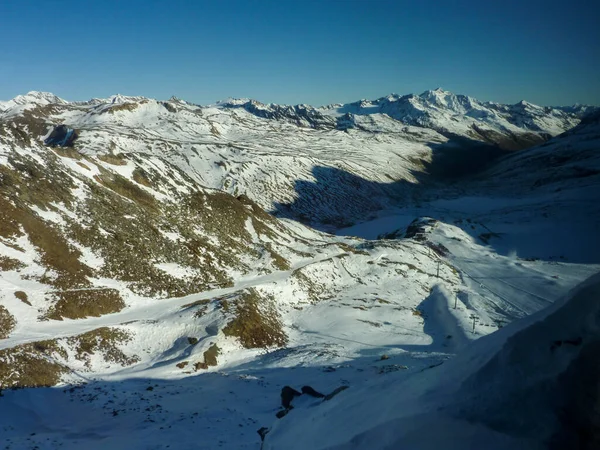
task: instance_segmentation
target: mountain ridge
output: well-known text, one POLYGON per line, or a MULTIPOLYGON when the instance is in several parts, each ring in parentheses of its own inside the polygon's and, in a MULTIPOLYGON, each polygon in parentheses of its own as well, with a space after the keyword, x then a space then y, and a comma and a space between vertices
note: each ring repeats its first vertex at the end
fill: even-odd
POLYGON ((475 98, 437 88, 418 94, 397 95, 392 94, 373 100, 360 100, 356 102, 315 107, 307 104, 283 105, 272 103, 267 104, 251 99, 228 99, 204 106, 191 103, 176 98, 164 101, 141 96, 128 96, 116 94, 104 99, 96 98, 86 101, 68 102, 51 94, 32 91, 27 94, 0 104, 0 114, 6 116, 19 113, 20 109, 31 109, 37 106, 49 106, 78 107, 93 106, 104 110, 114 106, 126 107, 151 101, 160 103, 176 111, 178 107, 198 107, 199 111, 217 108, 223 111, 242 109, 259 118, 289 123, 301 127, 328 130, 347 131, 352 128, 370 132, 377 132, 409 126, 432 129, 449 138, 457 136, 497 146, 505 150, 517 150, 538 144, 576 125, 585 116, 593 113, 599 109, 588 105, 576 105, 560 107, 543 107, 524 101, 511 105, 479 101, 475 98))

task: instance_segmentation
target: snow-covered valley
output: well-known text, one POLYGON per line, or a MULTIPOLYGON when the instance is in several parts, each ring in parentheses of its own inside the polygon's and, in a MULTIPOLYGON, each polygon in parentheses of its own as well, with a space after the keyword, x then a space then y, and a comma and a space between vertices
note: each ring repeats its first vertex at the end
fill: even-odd
POLYGON ((542 448, 550 442, 557 448, 588 422, 583 417, 566 426, 553 411, 574 406, 547 401, 540 386, 575 371, 599 340, 597 273, 600 267, 600 121, 593 111, 544 108, 529 104, 496 105, 439 90, 325 107, 265 105, 249 100, 230 100, 203 108, 174 98, 167 102, 122 96, 71 104, 48 94, 32 93, 0 104, 0 397, 0 438, 7 448, 267 448, 271 449, 380 448, 463 448, 467 439, 474 448, 542 448), (73 147, 47 147, 42 144, 55 126, 64 124, 78 133, 73 147), (510 418, 519 396, 534 392, 529 414, 550 410, 533 428, 519 413, 510 418), (286 385, 298 391, 306 385, 325 395, 325 399, 304 394, 291 399, 292 408, 282 407, 281 391, 286 385), (528 368, 519 385, 520 364, 528 368))

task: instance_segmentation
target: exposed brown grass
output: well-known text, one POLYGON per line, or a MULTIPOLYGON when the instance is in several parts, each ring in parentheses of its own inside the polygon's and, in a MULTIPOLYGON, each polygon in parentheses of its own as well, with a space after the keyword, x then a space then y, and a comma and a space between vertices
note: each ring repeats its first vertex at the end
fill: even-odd
POLYGON ((0 305, 0 339, 7 338, 16 325, 16 321, 13 315, 2 305, 0 305))
POLYGON ((220 349, 216 344, 212 344, 203 354, 204 360, 203 362, 197 362, 194 364, 194 368, 196 371, 202 369, 206 370, 211 366, 216 366, 218 362, 217 357, 220 353, 220 349))
POLYGON ((100 175, 94 176, 94 179, 101 184, 111 190, 153 211, 157 209, 156 201, 154 197, 130 181, 120 175, 101 169, 100 175))
POLYGON ((150 176, 145 170, 138 167, 133 171, 132 176, 133 180, 139 184, 140 184, 149 188, 152 188, 153 186, 150 176))
POLYGON ((382 324, 377 322, 366 320, 360 319, 356 319, 359 321, 368 324, 377 328, 381 327, 382 325, 382 324))
POLYGON ((304 268, 295 270, 292 274, 292 277, 295 278, 299 285, 306 291, 308 296, 312 303, 318 302, 321 298, 324 289, 321 289, 322 287, 309 278, 304 272, 304 268))
POLYGON ((97 155, 97 157, 100 161, 113 165, 122 166, 127 164, 127 159, 126 159, 124 154, 120 153, 115 155, 116 154, 109 154, 111 153, 107 154, 97 155))
POLYGON ((16 298, 20 300, 24 303, 30 306, 32 306, 28 299, 28 295, 23 291, 15 291, 14 294, 16 298))
MULTIPOLYGON (((234 268, 242 273, 254 269, 241 255, 260 258, 260 247, 247 245, 253 238, 245 228, 249 220, 258 234, 277 239, 278 244, 266 245, 273 268, 281 270, 289 268, 289 262, 278 253, 281 228, 276 220, 247 198, 236 199, 224 193, 201 191, 190 177, 175 167, 168 167, 168 176, 141 163, 142 156, 114 154, 115 149, 108 147, 111 154, 98 156, 98 160, 111 164, 126 164, 130 161, 145 168, 135 169, 132 181, 106 169, 97 161, 101 170, 95 182, 66 170, 55 151, 49 149, 41 154, 44 164, 15 154, 8 165, 0 165, 0 236, 5 237, 7 245, 14 245, 14 238, 26 233, 40 254, 40 263, 49 271, 39 280, 50 285, 57 291, 48 299, 56 302, 47 312, 47 318, 82 317, 118 311, 123 304, 103 298, 94 306, 87 295, 76 289, 93 287, 89 278, 97 276, 111 278, 126 282, 129 288, 138 294, 157 297, 181 296, 216 287, 232 286, 227 268, 234 268), (164 176, 180 180, 199 190, 192 194, 177 194, 177 201, 170 203, 156 200, 143 186, 172 190, 164 176), (175 278, 154 265, 157 261, 172 262, 194 269, 186 279, 175 278), (102 267, 92 269, 82 262, 81 253, 72 241, 91 249, 106 261, 102 267), (44 220, 30 209, 33 205, 62 214, 65 225, 59 226, 44 220), (74 179, 82 181, 87 195, 77 199, 73 197, 74 179), (77 222, 56 209, 55 203, 64 205, 78 217, 77 222), (182 238, 174 243, 162 231, 178 232, 182 238)), ((15 261, 1 260, 0 264, 8 268, 16 267, 15 261)), ((82 168, 95 160, 84 157, 79 163, 82 168)), ((48 126, 41 122, 40 129, 44 133, 48 126)), ((0 124, 0 139, 4 129, 0 124)))
POLYGON ((45 156, 45 168, 33 160, 17 156, 9 158, 10 166, 0 165, 0 235, 8 239, 20 236, 24 231, 41 255, 41 263, 56 273, 56 278, 47 281, 59 289, 88 286, 87 278, 91 273, 90 269, 79 261, 80 252, 69 244, 61 232, 51 224, 47 223, 30 209, 29 205, 33 204, 43 209, 52 208, 51 203, 62 203, 68 206, 72 204, 73 199, 71 190, 74 186, 71 180, 57 164, 56 157, 50 149, 45 156))
POLYGON ((81 160, 83 157, 78 151, 71 147, 53 147, 52 150, 53 151, 58 155, 62 157, 65 157, 77 160, 81 160))
POLYGON ((201 306, 209 304, 211 300, 209 299, 200 299, 202 300, 198 300, 191 303, 186 304, 181 307, 181 309, 185 309, 197 306, 201 306))
POLYGON ((16 205, 33 204, 44 208, 51 202, 71 204, 73 198, 71 190, 74 186, 70 177, 65 176, 64 170, 58 162, 58 157, 49 149, 45 155, 43 165, 34 160, 16 154, 9 157, 9 165, 0 165, 0 193, 5 200, 12 199, 16 205))
POLYGON ((76 353, 75 358, 84 362, 87 367, 91 367, 91 356, 97 353, 102 355, 105 361, 119 364, 123 366, 132 365, 141 359, 136 355, 126 355, 119 347, 120 344, 124 344, 132 340, 132 336, 127 331, 115 328, 103 327, 98 329, 73 337, 67 339, 67 341, 74 349, 76 353))
POLYGON ((370 255, 367 251, 363 250, 359 250, 346 243, 340 242, 336 243, 336 245, 346 252, 354 254, 366 255, 370 255))
POLYGON ((4 256, 0 256, 0 271, 11 271, 20 269, 26 266, 25 265, 20 261, 16 259, 4 256))
POLYGON ((89 166, 86 164, 82 162, 78 161, 77 164, 81 167, 89 171, 90 170, 91 170, 89 166))
POLYGON ((51 359, 52 355, 66 357, 64 350, 60 348, 55 340, 49 341, 41 341, 30 344, 22 345, 12 348, 0 350, 0 388, 17 387, 27 387, 54 386, 59 382, 62 375, 68 371, 65 367, 51 359))
POLYGON ((21 235, 20 225, 26 233, 30 240, 41 253, 41 261, 43 265, 55 271, 57 276, 54 280, 45 280, 60 289, 90 286, 87 277, 91 275, 91 269, 80 262, 79 258, 81 254, 78 250, 71 246, 62 234, 52 226, 46 223, 29 209, 25 207, 17 208, 9 202, 0 197, 0 209, 2 213, 0 217, 0 234, 7 238, 21 235))
POLYGON ((278 269, 284 271, 289 270, 291 266, 287 260, 279 254, 275 252, 271 243, 265 243, 265 247, 269 253, 273 262, 273 265, 278 269))
POLYGON ((138 104, 136 103, 121 103, 123 104, 118 104, 111 106, 109 110, 108 108, 108 113, 113 114, 116 112, 123 111, 133 111, 138 108, 138 104))
POLYGON ((217 357, 220 353, 220 351, 219 347, 215 344, 213 344, 208 350, 203 353, 205 363, 210 366, 216 366, 217 364, 217 357))
POLYGON ((75 290, 56 292, 53 295, 56 301, 43 318, 61 320, 65 318, 75 319, 89 317, 95 317, 120 311, 126 306, 117 289, 104 288, 75 290))
POLYGON ((256 290, 250 289, 242 294, 237 300, 234 305, 235 317, 223 329, 223 333, 227 336, 234 336, 238 338, 242 346, 246 348, 267 348, 275 346, 281 347, 287 344, 288 339, 283 329, 277 312, 274 307, 272 298, 264 299, 260 296, 256 290))

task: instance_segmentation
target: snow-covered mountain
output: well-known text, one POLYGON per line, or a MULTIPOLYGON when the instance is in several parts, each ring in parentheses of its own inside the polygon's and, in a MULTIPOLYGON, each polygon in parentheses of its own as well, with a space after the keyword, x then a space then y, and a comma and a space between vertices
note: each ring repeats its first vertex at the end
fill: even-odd
POLYGON ((0 101, 0 112, 13 109, 22 110, 27 107, 42 106, 52 104, 63 105, 69 103, 64 100, 51 93, 45 92, 31 91, 24 95, 19 95, 8 101, 0 101))
MULTIPOLYGON (((600 268, 600 124, 593 108, 542 108, 530 104, 496 105, 438 90, 415 96, 389 96, 378 100, 323 107, 266 105, 243 98, 201 107, 175 98, 165 101, 118 95, 86 102, 66 102, 49 94, 31 93, 0 105, 0 387, 57 386, 62 388, 5 392, 0 401, 0 415, 5 418, 0 438, 15 448, 197 447, 258 448, 260 427, 268 448, 361 448, 383 426, 402 417, 392 411, 396 403, 377 401, 397 386, 407 386, 405 418, 410 422, 438 407, 447 408, 460 393, 465 411, 449 410, 435 416, 437 427, 458 423, 456 439, 491 436, 478 425, 465 426, 465 419, 493 429, 498 442, 528 446, 529 438, 502 427, 475 407, 488 408, 502 420, 501 409, 477 400, 490 394, 480 387, 485 356, 504 375, 519 369, 503 363, 522 343, 502 347, 526 324, 520 320, 547 308, 600 268), (362 419, 351 406, 363 402, 381 413, 351 430, 344 426, 329 435, 322 430, 362 419), (304 393, 282 408, 281 390, 288 384, 300 393, 304 385, 328 395, 328 403, 304 393), (453 379, 472 380, 450 390, 438 379, 448 366, 453 379), (506 151, 529 142, 543 142, 526 150, 506 151), (314 423, 313 433, 302 433, 301 423, 314 423), (49 139, 59 133, 69 133, 70 139, 49 139)), ((535 331, 531 341, 578 339, 535 331)), ((548 380, 577 359, 571 353, 548 374, 548 380)), ((385 434, 382 445, 406 438, 405 434, 385 434)), ((565 329, 574 330, 586 316, 584 311, 565 329)))
POLYGON ((360 125, 360 120, 356 123, 356 116, 384 114, 402 123, 430 128, 449 136, 460 136, 491 143, 510 150, 531 146, 572 127, 578 123, 578 115, 584 111, 580 108, 574 106, 572 111, 539 106, 523 101, 513 105, 505 105, 489 102, 481 102, 471 97, 450 93, 439 88, 416 95, 399 96, 394 94, 372 101, 362 101, 345 105, 333 105, 322 110, 325 114, 339 117, 341 123, 360 125))
MULTIPOLYGON (((245 194, 264 209, 282 217, 292 217, 327 230, 356 221, 401 199, 413 196, 413 185, 478 170, 507 150, 541 142, 576 125, 581 114, 534 106, 523 102, 514 106, 480 102, 468 97, 437 90, 403 97, 393 95, 374 101, 327 107, 265 105, 252 100, 227 100, 212 106, 201 107, 175 99, 164 101, 118 95, 81 103, 29 103, 26 112, 20 111, 23 106, 6 108, 0 116, 36 136, 43 135, 51 124, 66 124, 78 132, 77 150, 86 155, 149 153, 161 157, 169 155, 169 159, 201 185, 225 191, 235 196, 245 194), (453 166, 442 156, 452 154, 453 166)), ((30 93, 31 98, 47 98, 48 94, 30 93)))

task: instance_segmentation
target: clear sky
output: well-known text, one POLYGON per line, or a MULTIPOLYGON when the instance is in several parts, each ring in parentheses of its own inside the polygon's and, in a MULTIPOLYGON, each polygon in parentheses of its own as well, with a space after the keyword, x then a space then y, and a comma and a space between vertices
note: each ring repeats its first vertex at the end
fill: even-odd
POLYGON ((600 0, 541 1, 351 0, 245 0, 182 1, 132 0, 0 0, 0 99, 6 100, 30 90, 50 91, 68 100, 85 100, 117 93, 165 99, 173 95, 203 105, 229 97, 250 97, 264 102, 324 104, 379 97, 391 93, 417 93, 438 87, 484 100, 513 103, 523 99, 542 105, 565 105, 577 102, 600 105, 600 0))

